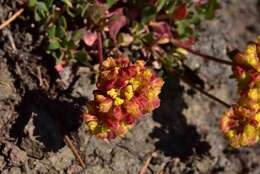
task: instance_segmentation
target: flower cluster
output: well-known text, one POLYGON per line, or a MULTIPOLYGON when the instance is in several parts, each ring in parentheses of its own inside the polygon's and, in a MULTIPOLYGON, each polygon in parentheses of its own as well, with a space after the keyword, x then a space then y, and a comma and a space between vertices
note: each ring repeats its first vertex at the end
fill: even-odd
POLYGON ((223 114, 221 122, 221 128, 227 138, 230 142, 233 147, 238 147, 246 145, 250 145, 254 144, 258 141, 259 137, 260 129, 260 41, 255 42, 250 42, 244 52, 239 52, 234 56, 233 61, 233 70, 234 76, 237 81, 238 85, 238 89, 240 97, 239 98, 236 106, 234 106, 228 111, 223 114))
POLYGON ((158 96, 164 83, 162 79, 156 76, 155 72, 145 67, 145 63, 141 60, 137 60, 135 64, 131 63, 128 58, 122 57, 116 59, 108 58, 104 61, 101 67, 99 77, 97 83, 97 90, 94 91, 94 100, 88 104, 88 112, 84 114, 83 118, 91 133, 102 139, 112 139, 118 136, 123 136, 129 129, 133 127, 137 119, 141 117, 144 114, 152 111, 160 106, 160 100, 158 96))
POLYGON ((228 140, 233 147, 237 148, 241 146, 250 145, 254 144, 258 141, 259 137, 260 117, 260 112, 258 112, 254 110, 239 106, 236 106, 225 112, 221 120, 221 128, 225 135, 228 140))

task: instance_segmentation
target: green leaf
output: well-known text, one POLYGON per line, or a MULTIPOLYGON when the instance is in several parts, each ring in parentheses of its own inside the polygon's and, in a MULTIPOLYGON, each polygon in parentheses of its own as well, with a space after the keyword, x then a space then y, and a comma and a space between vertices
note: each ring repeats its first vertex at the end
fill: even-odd
POLYGON ((143 9, 142 14, 142 18, 141 22, 144 24, 146 24, 156 16, 156 8, 153 6, 147 6, 143 9))
POLYGON ((83 64, 87 64, 87 54, 84 50, 80 50, 76 53, 75 58, 76 60, 83 64))
POLYGON ((166 3, 168 1, 166 0, 159 0, 158 3, 156 10, 157 13, 161 11, 166 3))
POLYGON ((213 18, 215 13, 215 9, 217 8, 218 4, 217 0, 208 0, 207 6, 206 10, 207 8, 206 15, 206 19, 212 19, 213 18))
POLYGON ((103 43, 104 48, 109 48, 113 46, 113 43, 111 39, 108 38, 104 40, 103 43))
POLYGON ((57 37, 62 40, 64 40, 64 39, 66 36, 66 32, 63 27, 57 26, 56 29, 56 37, 57 37))
POLYGON ((64 57, 64 52, 61 52, 61 50, 57 50, 47 53, 50 54, 51 52, 51 54, 55 59, 60 60, 64 57))
POLYGON ((167 5, 165 9, 168 13, 168 14, 172 14, 174 11, 178 2, 175 0, 169 0, 167 3, 167 5))
POLYGON ((111 7, 116 3, 117 3, 118 0, 106 0, 106 4, 110 7, 111 7))
POLYGON ((77 47, 74 42, 73 40, 70 40, 66 43, 66 47, 69 49, 75 49, 77 47))
POLYGON ((201 17, 198 15, 193 15, 192 18, 188 19, 189 23, 192 24, 196 25, 200 24, 201 20, 201 17))
POLYGON ((62 15, 59 19, 59 26, 62 27, 66 32, 67 28, 67 22, 65 17, 63 16, 62 15))
POLYGON ((38 0, 28 0, 28 6, 30 7, 34 7, 36 5, 37 1, 38 0))
POLYGON ((91 6, 90 4, 86 10, 86 17, 90 18, 95 24, 98 24, 102 18, 106 15, 107 8, 108 7, 102 4, 91 4, 91 6))
POLYGON ((77 43, 77 42, 81 41, 83 36, 84 30, 85 29, 78 29, 80 30, 75 30, 77 31, 73 32, 72 36, 72 40, 77 43))
POLYGON ((181 39, 189 37, 193 32, 192 25, 190 20, 180 20, 182 21, 178 21, 176 22, 177 28, 177 32, 179 35, 179 36, 181 39))
POLYGON ((37 2, 36 6, 35 7, 35 11, 34 16, 36 21, 40 21, 45 18, 48 13, 49 12, 47 7, 45 3, 41 2, 37 2))
POLYGON ((41 17, 38 11, 35 11, 34 13, 34 17, 35 21, 39 22, 39 20, 40 22, 42 18, 41 17))
POLYGON ((49 44, 47 48, 49 50, 56 50, 60 48, 61 47, 58 40, 56 39, 51 39, 49 44))
POLYGON ((71 0, 60 0, 67 5, 67 6, 71 8, 72 6, 73 8, 71 0))
POLYGON ((66 10, 66 11, 68 14, 70 16, 74 18, 76 15, 76 13, 75 15, 72 11, 71 13, 71 8, 67 7, 66 10))
POLYGON ((46 0, 46 6, 49 8, 51 8, 53 4, 54 0, 46 0))
POLYGON ((38 2, 37 4, 37 8, 41 15, 43 16, 47 15, 45 14, 48 13, 48 9, 45 3, 41 2, 38 2))
POLYGON ((66 53, 65 57, 70 61, 71 60, 73 60, 74 56, 73 52, 70 50, 69 49, 66 53))
POLYGON ((153 42, 154 41, 153 37, 153 33, 149 33, 145 35, 142 39, 143 42, 149 44, 153 42))
POLYGON ((47 32, 49 38, 55 37, 56 33, 56 25, 54 25, 50 27, 47 32))

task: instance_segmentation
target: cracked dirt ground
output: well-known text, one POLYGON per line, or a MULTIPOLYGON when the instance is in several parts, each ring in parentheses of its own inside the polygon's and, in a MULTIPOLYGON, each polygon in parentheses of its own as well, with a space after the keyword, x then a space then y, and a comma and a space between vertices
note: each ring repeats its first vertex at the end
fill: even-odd
MULTIPOLYGON (((8 39, 8 35, 3 32, 0 38, 0 173, 5 174, 38 173, 61 174, 65 173, 72 174, 76 173, 87 174, 137 174, 151 154, 155 151, 147 170, 147 174, 154 174, 162 169, 167 174, 180 173, 184 174, 199 173, 234 174, 247 173, 256 174, 260 173, 260 151, 259 144, 252 147, 237 150, 231 149, 223 138, 218 128, 220 115, 226 108, 196 91, 191 90, 188 86, 173 78, 168 80, 163 92, 161 107, 151 114, 146 115, 126 137, 109 143, 99 140, 85 132, 84 126, 78 121, 83 105, 92 97, 91 91, 94 87, 91 83, 91 73, 89 68, 81 67, 75 74, 73 70, 68 68, 62 76, 66 85, 59 86, 59 82, 53 82, 58 77, 49 69, 54 64, 43 56, 43 51, 38 48, 42 38, 33 27, 24 23, 26 16, 17 20, 8 28, 15 40, 17 52, 13 51, 8 39), (69 148, 63 143, 63 135, 68 132, 71 134, 86 163, 86 169, 82 170, 69 148), (61 130, 57 119, 63 120, 65 131, 61 130), (40 83, 39 72, 44 82, 40 83)), ((227 49, 238 48, 243 49, 247 41, 252 40, 260 33, 260 6, 258 1, 254 0, 243 1, 235 0, 222 0, 216 14, 217 16, 213 21, 205 22, 200 28, 201 36, 195 47, 202 52, 224 59, 228 59, 226 55, 227 49)), ((202 60, 190 55, 186 62, 193 70, 197 69, 199 75, 203 81, 206 90, 231 104, 235 99, 235 82, 228 77, 231 73, 230 67, 202 60)), ((6 19, 11 11, 17 11, 16 1, 8 1, 0 0, 0 16, 6 19)))

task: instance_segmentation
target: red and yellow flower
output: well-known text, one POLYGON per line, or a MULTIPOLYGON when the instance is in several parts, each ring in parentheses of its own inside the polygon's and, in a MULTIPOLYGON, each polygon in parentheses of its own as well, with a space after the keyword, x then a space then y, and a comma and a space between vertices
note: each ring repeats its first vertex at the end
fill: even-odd
POLYGON ((240 97, 237 102, 237 106, 233 107, 229 110, 223 114, 221 121, 221 129, 232 146, 236 148, 242 146, 255 144, 259 140, 260 116, 260 41, 255 42, 250 42, 244 52, 239 52, 234 56, 233 61, 233 73, 238 83, 238 89, 240 97))
POLYGON ((131 63, 128 58, 122 57, 117 59, 107 58, 102 64, 99 77, 97 83, 97 90, 94 91, 94 100, 88 104, 88 112, 83 115, 83 118, 91 133, 95 134, 98 137, 105 139, 112 139, 118 136, 123 136, 128 130, 132 128, 137 120, 144 114, 150 112, 159 107, 160 103, 159 95, 164 82, 161 78, 157 76, 155 72, 145 66, 145 62, 141 60, 137 60, 136 63, 131 63))
POLYGON ((253 110, 245 108, 246 107, 235 106, 223 114, 221 121, 221 129, 223 132, 225 136, 229 141, 231 145, 232 146, 236 148, 242 146, 255 144, 259 139, 260 123, 260 112, 253 110))

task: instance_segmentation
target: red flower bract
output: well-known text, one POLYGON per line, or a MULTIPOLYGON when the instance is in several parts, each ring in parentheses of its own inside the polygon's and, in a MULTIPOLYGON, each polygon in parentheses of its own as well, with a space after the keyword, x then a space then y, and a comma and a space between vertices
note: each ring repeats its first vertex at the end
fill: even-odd
POLYGON ((145 66, 145 62, 141 60, 137 60, 136 63, 131 63, 128 58, 121 57, 117 59, 107 58, 102 64, 99 77, 97 83, 97 90, 93 91, 94 96, 94 100, 88 103, 88 112, 83 115, 84 120, 91 133, 102 139, 112 139, 118 136, 123 136, 129 129, 133 127, 137 120, 144 114, 150 112, 159 107, 160 103, 159 95, 164 82, 161 78, 157 76, 155 72, 145 66))

